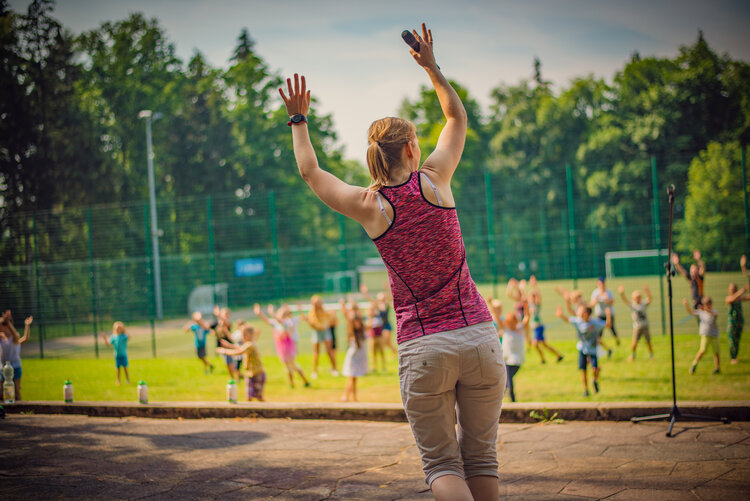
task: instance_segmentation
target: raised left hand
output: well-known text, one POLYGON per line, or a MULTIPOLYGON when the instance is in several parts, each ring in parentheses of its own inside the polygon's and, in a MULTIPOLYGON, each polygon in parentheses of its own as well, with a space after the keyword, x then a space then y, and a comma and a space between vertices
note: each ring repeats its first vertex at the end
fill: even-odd
POLYGON ((279 91, 283 100, 289 116, 298 114, 307 115, 310 107, 310 91, 306 89, 306 80, 304 76, 301 76, 301 86, 300 83, 300 77, 296 72, 294 75, 294 88, 292 85, 291 79, 287 78, 287 84, 289 96, 288 98, 280 87, 279 91))

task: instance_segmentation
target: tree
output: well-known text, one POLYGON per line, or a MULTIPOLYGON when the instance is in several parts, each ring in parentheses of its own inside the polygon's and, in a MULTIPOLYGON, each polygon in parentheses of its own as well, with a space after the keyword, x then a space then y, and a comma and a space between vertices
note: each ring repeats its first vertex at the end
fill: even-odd
POLYGON ((743 189, 740 162, 740 146, 737 141, 726 143, 712 142, 691 162, 688 177, 688 191, 685 203, 685 218, 677 223, 676 250, 689 254, 695 248, 700 249, 706 262, 717 268, 724 270, 736 270, 738 257, 745 252, 744 231, 743 189))

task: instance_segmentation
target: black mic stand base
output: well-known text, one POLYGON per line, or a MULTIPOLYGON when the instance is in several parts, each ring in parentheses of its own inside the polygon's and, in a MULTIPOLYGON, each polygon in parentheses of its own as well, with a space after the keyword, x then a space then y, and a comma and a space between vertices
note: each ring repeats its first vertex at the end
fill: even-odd
POLYGON ((730 421, 725 417, 720 418, 681 413, 677 405, 677 400, 675 378, 674 337, 673 314, 672 303, 673 299, 672 290, 672 283, 671 279, 674 274, 672 267, 672 238, 675 190, 674 185, 670 185, 667 191, 670 211, 669 218, 668 260, 665 266, 668 288, 669 310, 670 343, 671 347, 671 365, 672 387, 673 406, 668 414, 662 414, 640 417, 634 417, 630 419, 634 423, 645 421, 669 419, 670 423, 666 435, 668 437, 672 437, 672 431, 676 420, 711 421, 721 422, 726 424, 730 421))
POLYGON ((672 437, 672 432, 674 425, 677 420, 690 421, 708 421, 721 422, 727 425, 730 421, 725 417, 718 418, 713 417, 682 413, 675 403, 668 414, 662 414, 631 418, 631 422, 636 423, 644 421, 661 420, 666 419, 671 420, 666 433, 666 437, 672 437))

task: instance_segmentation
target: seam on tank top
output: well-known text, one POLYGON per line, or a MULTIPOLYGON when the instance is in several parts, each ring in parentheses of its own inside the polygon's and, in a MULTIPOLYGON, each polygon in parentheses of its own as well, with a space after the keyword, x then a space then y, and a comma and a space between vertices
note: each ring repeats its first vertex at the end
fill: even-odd
POLYGON ((373 242, 383 237, 395 226, 397 217, 397 213, 396 208, 393 202, 380 190, 378 190, 381 196, 387 200, 391 207, 393 211, 393 217, 392 222, 388 228, 380 235, 376 237, 371 239, 373 242))
MULTIPOLYGON (((456 206, 446 207, 448 206, 442 206, 434 204, 427 199, 424 195, 424 193, 422 189, 421 180, 422 179, 418 178, 418 184, 421 198, 428 204, 433 207, 440 209, 447 210, 456 210, 456 206)), ((420 174, 422 174, 421 171, 420 174)))
POLYGON ((465 315, 461 298, 461 275, 463 267, 466 261, 465 251, 464 256, 461 265, 459 269, 457 284, 457 293, 460 309, 465 323, 468 327, 468 322, 465 315))
POLYGON ((415 301, 414 305, 417 318, 420 324, 420 327, 422 331, 423 335, 425 335, 425 333, 421 318, 418 309, 417 304, 419 300, 412 290, 408 284, 393 266, 391 266, 384 258, 383 260, 387 267, 391 269, 407 288, 415 301))

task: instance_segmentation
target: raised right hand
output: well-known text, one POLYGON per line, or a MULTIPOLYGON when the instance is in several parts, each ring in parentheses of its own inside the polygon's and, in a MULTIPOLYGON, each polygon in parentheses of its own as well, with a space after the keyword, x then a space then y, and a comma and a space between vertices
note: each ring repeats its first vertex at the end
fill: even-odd
POLYGON ((419 35, 416 30, 412 30, 412 33, 419 43, 420 47, 419 53, 410 48, 410 52, 415 61, 421 66, 425 68, 432 67, 436 69, 437 67, 433 52, 433 40, 431 30, 427 29, 424 22, 421 26, 422 30, 422 36, 419 35))

